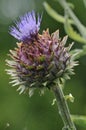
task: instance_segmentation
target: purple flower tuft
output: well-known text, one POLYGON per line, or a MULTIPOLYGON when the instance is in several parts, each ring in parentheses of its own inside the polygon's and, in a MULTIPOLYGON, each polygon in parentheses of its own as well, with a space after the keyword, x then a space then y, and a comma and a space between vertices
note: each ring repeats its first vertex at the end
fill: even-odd
POLYGON ((27 13, 23 16, 22 16, 19 18, 20 20, 16 22, 15 21, 16 26, 12 26, 10 29, 10 34, 14 37, 20 41, 24 42, 25 43, 29 43, 29 42, 34 40, 37 36, 39 29, 40 29, 41 17, 38 13, 38 16, 36 20, 36 16, 34 11, 33 11, 28 13, 27 13))

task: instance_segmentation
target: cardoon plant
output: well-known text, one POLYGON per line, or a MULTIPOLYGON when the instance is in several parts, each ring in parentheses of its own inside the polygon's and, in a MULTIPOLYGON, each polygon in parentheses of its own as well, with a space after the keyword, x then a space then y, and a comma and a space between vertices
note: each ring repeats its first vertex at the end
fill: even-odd
POLYGON ((13 86, 19 85, 19 88, 16 90, 20 90, 20 93, 28 91, 30 96, 33 94, 34 89, 39 88, 40 92, 42 93, 46 87, 47 88, 53 91, 56 97, 58 104, 59 112, 63 120, 64 124, 63 130, 76 130, 76 129, 72 120, 70 116, 70 114, 65 97, 63 93, 62 86, 64 82, 64 80, 69 79, 71 74, 74 74, 73 69, 73 67, 78 64, 74 61, 75 54, 71 56, 70 50, 73 44, 68 45, 70 46, 65 47, 65 45, 67 41, 67 36, 65 36, 62 40, 59 36, 59 30, 58 30, 51 34, 49 33, 49 29, 44 30, 41 35, 40 33, 39 35, 40 24, 42 19, 42 16, 38 14, 37 17, 34 11, 32 11, 19 18, 19 21, 16 22, 15 25, 10 28, 10 34, 20 41, 17 43, 17 47, 13 50, 10 50, 10 55, 9 53, 10 59, 6 60, 7 64, 10 68, 11 69, 7 69, 7 73, 11 75, 12 82, 9 82, 13 84, 13 86))

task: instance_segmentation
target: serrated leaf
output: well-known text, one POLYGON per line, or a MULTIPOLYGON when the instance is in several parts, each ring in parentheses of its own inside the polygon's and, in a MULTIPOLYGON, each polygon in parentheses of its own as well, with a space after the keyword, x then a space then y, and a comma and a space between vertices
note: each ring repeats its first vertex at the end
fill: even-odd
MULTIPOLYGON (((58 13, 46 2, 43 3, 43 4, 46 11, 49 15, 57 21, 63 23, 65 22, 65 20, 64 16, 63 16, 58 13)), ((70 19, 68 19, 69 23, 73 24, 74 22, 70 19)))
POLYGON ((80 36, 80 34, 75 31, 69 22, 67 17, 65 17, 65 19, 64 28, 66 32, 69 36, 71 38, 74 40, 78 41, 78 42, 86 44, 86 39, 82 38, 82 36, 80 36))

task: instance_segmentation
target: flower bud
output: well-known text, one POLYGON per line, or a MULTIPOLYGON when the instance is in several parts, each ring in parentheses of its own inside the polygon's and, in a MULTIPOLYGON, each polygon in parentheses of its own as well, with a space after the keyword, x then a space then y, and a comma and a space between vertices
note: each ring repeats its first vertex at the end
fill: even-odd
POLYGON ((29 90, 29 95, 33 94, 33 90, 36 88, 40 88, 41 91, 42 89, 46 87, 50 89, 53 85, 54 82, 58 82, 58 84, 60 80, 60 84, 64 79, 69 79, 69 75, 73 74, 73 68, 76 64, 76 62, 74 60, 74 56, 72 55, 70 55, 70 50, 72 46, 72 44, 71 44, 67 47, 65 47, 65 45, 67 41, 67 36, 66 36, 61 40, 59 37, 59 30, 56 31, 52 34, 50 34, 48 29, 42 32, 42 34, 40 34, 38 33, 40 25, 41 19, 41 18, 38 14, 38 18, 36 21, 36 17, 34 12, 31 12, 27 14, 20 18, 20 21, 16 23, 16 27, 12 27, 10 33, 10 34, 16 38, 21 42, 17 43, 17 48, 13 49, 15 50, 10 50, 10 54, 9 55, 11 59, 10 60, 6 60, 7 64, 11 69, 9 69, 8 68, 7 73, 11 75, 12 81, 10 82, 14 85, 13 86, 19 85, 20 87, 17 89, 20 90, 20 93, 24 92, 27 90, 29 90))

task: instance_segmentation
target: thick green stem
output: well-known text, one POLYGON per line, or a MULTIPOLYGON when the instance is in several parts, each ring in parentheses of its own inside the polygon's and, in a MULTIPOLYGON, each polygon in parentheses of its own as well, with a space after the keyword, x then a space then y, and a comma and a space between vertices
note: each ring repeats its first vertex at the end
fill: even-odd
POLYGON ((64 125, 64 126, 62 130, 76 130, 75 126, 71 118, 68 106, 63 93, 62 88, 58 86, 54 86, 52 89, 55 95, 57 101, 59 112, 60 115, 63 121, 64 125))
POLYGON ((75 24, 82 36, 82 37, 86 39, 86 27, 84 26, 83 25, 76 16, 68 5, 66 1, 67 0, 57 0, 61 5, 62 7, 68 11, 68 13, 72 19, 73 19, 75 24))

